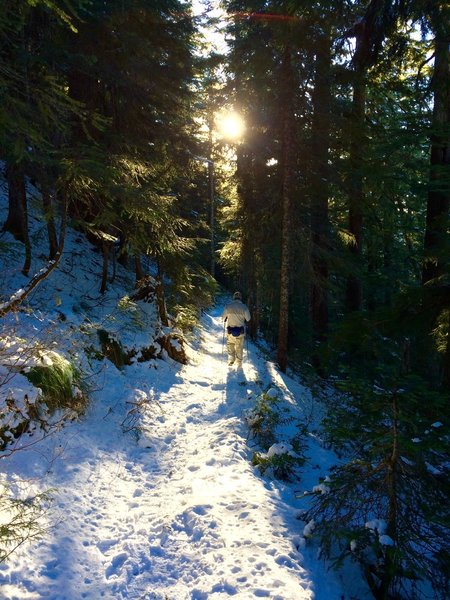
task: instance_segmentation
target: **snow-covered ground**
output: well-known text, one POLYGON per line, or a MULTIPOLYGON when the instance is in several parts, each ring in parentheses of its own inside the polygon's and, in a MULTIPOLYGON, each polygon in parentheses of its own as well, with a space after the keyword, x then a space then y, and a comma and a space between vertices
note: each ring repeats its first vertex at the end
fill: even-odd
POLYGON ((294 493, 311 488, 331 457, 312 440, 304 476, 299 482, 284 484, 261 475, 250 463, 251 452, 243 413, 261 391, 271 385, 291 396, 310 419, 313 404, 309 391, 288 377, 280 375, 250 343, 243 374, 228 369, 222 347, 221 306, 217 307, 203 317, 201 342, 187 366, 161 361, 134 364, 121 371, 105 361, 86 419, 70 425, 36 445, 12 455, 3 465, 12 481, 22 477, 41 489, 54 488, 54 506, 48 517, 50 528, 41 542, 23 546, 0 569, 1 597, 10 600, 68 600, 91 599, 180 600, 273 598, 278 600, 371 598, 356 572, 331 572, 302 541, 303 523, 297 518, 301 504, 294 493), (141 399, 149 402, 143 418, 130 413, 141 399))
MULTIPOLYGON (((293 378, 280 374, 255 345, 248 343, 243 373, 228 369, 224 352, 220 302, 202 317, 201 325, 188 346, 189 363, 184 366, 169 359, 138 362, 120 369, 94 354, 87 361, 86 349, 98 346, 97 329, 104 328, 130 349, 152 344, 159 329, 157 310, 153 303, 135 306, 126 299, 133 289, 133 276, 118 266, 117 276, 104 295, 98 294, 102 260, 79 232, 68 229, 62 261, 56 270, 32 292, 20 313, 6 315, 1 324, 0 401, 4 404, 8 393, 19 400, 26 394, 31 402, 38 392, 18 370, 9 371, 21 345, 25 347, 21 358, 30 359, 29 349, 41 344, 79 365, 89 385, 89 405, 85 416, 46 436, 43 430, 24 436, 0 453, 0 483, 7 482, 14 496, 24 499, 49 489, 53 500, 44 518, 45 536, 20 546, 0 567, 0 598, 9 600, 209 600, 270 598, 274 600, 369 600, 371 596, 356 565, 339 572, 331 571, 317 556, 317 546, 305 544, 302 512, 309 497, 301 498, 303 492, 312 490, 337 457, 320 445, 320 409, 310 391, 293 378), (298 419, 309 426, 306 459, 298 480, 283 484, 251 465, 252 453, 258 449, 250 435, 245 417, 263 391, 273 390, 298 419)), ((3 302, 29 282, 21 273, 24 247, 4 232, 0 237, 0 286, 3 302)), ((30 226, 33 242, 32 276, 45 262, 47 247, 45 224, 30 210, 30 226)), ((0 179, 0 224, 5 221, 7 204, 4 184, 0 179)), ((30 187, 30 199, 37 193, 30 187)))

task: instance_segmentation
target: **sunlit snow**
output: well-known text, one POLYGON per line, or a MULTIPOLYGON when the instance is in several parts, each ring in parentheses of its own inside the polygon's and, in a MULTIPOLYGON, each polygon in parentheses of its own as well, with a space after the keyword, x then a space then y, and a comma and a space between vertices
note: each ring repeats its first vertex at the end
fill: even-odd
MULTIPOLYGON (((0 573, 5 598, 69 600, 105 598, 156 599, 251 598, 266 597, 280 600, 341 599, 343 583, 320 562, 299 552, 294 541, 303 527, 296 517, 296 506, 291 487, 260 477, 251 465, 242 413, 264 382, 268 382, 264 361, 251 346, 244 369, 247 384, 243 386, 241 375, 227 369, 221 346, 219 307, 204 318, 203 342, 197 353, 191 350, 191 363, 185 367, 160 361, 156 369, 140 362, 120 372, 111 364, 104 365, 86 420, 70 426, 34 447, 14 455, 8 460, 7 470, 55 489, 55 505, 49 521, 48 535, 37 545, 22 547, 0 573), (156 401, 136 431, 122 433, 128 402, 150 397, 156 401)), ((309 394, 300 385, 285 379, 296 394, 309 394)), ((314 529, 310 523, 305 529, 305 536, 314 529)))
MULTIPOLYGON (((279 373, 275 364, 250 342, 246 351, 243 373, 228 369, 224 353, 220 302, 203 315, 202 323, 189 345, 189 364, 183 366, 169 359, 138 362, 118 370, 109 360, 93 360, 89 377, 89 406, 86 416, 47 435, 42 431, 27 435, 1 455, 3 478, 21 498, 49 489, 54 500, 43 517, 47 530, 40 541, 22 545, 0 568, 0 596, 7 600, 209 600, 270 598, 274 600, 339 600, 352 597, 363 600, 372 598, 357 567, 352 565, 337 573, 317 557, 318 545, 304 542, 314 531, 314 522, 304 523, 300 517, 311 492, 337 458, 322 446, 316 429, 321 413, 309 390, 296 380, 279 373), (298 479, 287 484, 263 475, 250 462, 256 443, 250 439, 245 415, 263 391, 271 398, 284 399, 311 427, 316 418, 315 433, 308 438, 307 459, 298 479)), ((79 330, 89 338, 93 319, 107 327, 111 335, 137 350, 151 340, 157 321, 153 304, 141 307, 141 313, 116 308, 131 290, 120 276, 103 297, 98 294, 102 261, 77 232, 67 231, 66 246, 60 265, 33 293, 34 310, 9 319, 18 338, 5 344, 11 357, 30 340, 18 341, 27 331, 33 343, 50 339, 57 354, 69 355, 84 365, 79 330), (87 319, 83 307, 90 303, 93 311, 87 319)), ((37 390, 18 372, 2 391, 34 400, 37 390)), ((12 293, 25 285, 18 252, 17 265, 8 264, 4 275, 12 293)), ((271 452, 292 451, 284 440, 277 441, 271 452)), ((34 256, 45 255, 45 237, 43 233, 42 250, 36 249, 34 256)), ((45 361, 51 360, 52 352, 42 354, 45 361)))

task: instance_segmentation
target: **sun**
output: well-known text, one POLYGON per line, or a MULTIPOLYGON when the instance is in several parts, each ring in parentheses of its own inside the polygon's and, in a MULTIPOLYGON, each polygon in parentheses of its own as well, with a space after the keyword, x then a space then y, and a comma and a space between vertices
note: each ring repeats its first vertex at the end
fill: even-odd
POLYGON ((245 131, 245 122, 242 116, 237 112, 233 110, 224 110, 217 114, 216 121, 217 129, 223 137, 232 140, 236 140, 241 139, 245 131))

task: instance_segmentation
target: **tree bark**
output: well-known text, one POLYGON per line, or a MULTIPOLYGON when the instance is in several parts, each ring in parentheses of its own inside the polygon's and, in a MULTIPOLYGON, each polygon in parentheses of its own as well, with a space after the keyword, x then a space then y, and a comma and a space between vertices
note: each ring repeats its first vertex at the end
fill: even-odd
POLYGON ((43 208, 44 215, 46 220, 49 244, 49 260, 53 260, 56 256, 58 248, 58 243, 55 222, 53 214, 52 198, 49 190, 46 184, 42 184, 41 189, 43 208))
POLYGON ((352 118, 350 129, 350 181, 348 206, 349 210, 348 217, 348 226, 352 239, 350 250, 352 260, 351 271, 347 278, 346 297, 347 309, 351 312, 360 310, 362 306, 362 282, 358 270, 361 266, 363 219, 363 209, 365 200, 363 186, 363 176, 362 171, 365 140, 364 132, 365 126, 366 80, 367 68, 366 64, 368 37, 367 25, 363 22, 356 29, 356 44, 354 60, 354 78, 353 85, 352 118))
POLYGON ((129 257, 127 248, 128 244, 128 240, 126 235, 123 231, 119 231, 119 246, 118 253, 117 262, 126 268, 128 268, 128 259, 129 257))
POLYGON ((143 279, 144 276, 144 272, 142 267, 141 258, 139 254, 134 255, 135 272, 135 276, 136 282, 138 282, 143 279))
POLYGON ((430 183, 427 200, 426 227, 424 241, 424 262, 422 274, 422 285, 436 280, 448 271, 448 253, 446 261, 446 251, 449 247, 448 232, 450 197, 449 183, 444 180, 447 175, 443 172, 450 167, 450 76, 449 43, 448 37, 450 28, 440 17, 437 9, 433 25, 435 32, 435 63, 432 83, 434 91, 434 102, 432 120, 431 153, 430 160, 430 183))
POLYGON ((111 243, 111 251, 112 271, 111 276, 109 280, 110 283, 113 283, 115 281, 117 269, 117 263, 116 250, 115 243, 111 243))
POLYGON ((67 201, 65 198, 61 222, 60 236, 57 254, 54 260, 49 261, 47 268, 40 271, 32 278, 27 286, 22 290, 20 294, 15 294, 12 300, 3 304, 0 308, 0 318, 18 308, 18 307, 39 283, 48 277, 53 270, 57 267, 61 258, 64 246, 67 217, 67 201))
POLYGON ((446 349, 443 361, 442 374, 442 390, 450 390, 450 318, 447 329, 447 338, 446 349))
MULTIPOLYGON (((395 392, 392 399, 392 447, 391 456, 386 458, 387 465, 387 471, 386 482, 388 502, 387 527, 387 533, 396 543, 398 537, 397 533, 398 509, 398 477, 397 473, 399 458, 399 420, 398 399, 395 392)), ((390 589, 395 573, 395 566, 392 555, 394 551, 388 545, 385 549, 384 560, 381 573, 378 574, 380 578, 378 589, 377 597, 384 600, 390 598, 390 589)))
MULTIPOLYGON (((450 33, 449 18, 450 9, 443 6, 437 7, 432 11, 431 18, 432 27, 435 33, 435 58, 432 85, 434 93, 434 101, 432 117, 431 151, 430 158, 430 180, 427 201, 426 224, 424 240, 424 259, 422 273, 422 285, 427 287, 443 285, 442 281, 449 277, 450 271, 449 261, 450 245, 448 232, 450 203, 450 186, 448 180, 448 173, 450 166, 450 71, 449 38, 450 33)), ((449 324, 446 346, 442 362, 442 370, 441 385, 447 391, 450 380, 450 326, 449 324)), ((436 323, 434 319, 430 326, 431 330, 435 328, 436 323)), ((449 310, 449 306, 442 305, 442 310, 449 310)))
POLYGON ((110 247, 110 242, 106 241, 107 240, 102 240, 102 255, 103 259, 102 266, 102 276, 101 280, 100 293, 104 294, 107 288, 108 274, 109 257, 110 247))
POLYGON ((22 166, 18 163, 14 164, 7 164, 6 173, 8 185, 8 215, 2 230, 10 232, 18 241, 24 243, 25 249, 25 258, 22 273, 26 276, 28 276, 31 264, 31 245, 28 228, 28 218, 25 179, 22 166))
POLYGON ((283 109, 282 148, 282 191, 281 195, 282 217, 281 259, 280 272, 280 304, 278 337, 277 360, 280 370, 285 373, 287 367, 288 347, 289 308, 290 274, 291 222, 291 209, 294 183, 294 113, 293 102, 294 88, 291 49, 286 45, 283 58, 281 82, 284 99, 282 103, 283 109))
POLYGON ((331 84, 331 44, 329 31, 324 31, 317 39, 315 78, 313 97, 314 112, 312 127, 312 155, 313 163, 311 169, 311 200, 312 260, 313 278, 311 293, 311 314, 315 335, 320 340, 325 340, 328 326, 328 301, 327 296, 328 274, 328 263, 326 255, 329 250, 329 217, 328 213, 329 177, 328 159, 329 155, 330 134, 331 84))
POLYGON ((210 213, 211 246, 210 267, 210 273, 213 278, 215 278, 216 271, 215 262, 216 264, 215 255, 216 250, 215 245, 215 218, 216 220, 215 211, 215 173, 214 162, 210 159, 208 159, 208 175, 209 191, 210 213))
POLYGON ((162 280, 161 275, 158 275, 156 279, 156 295, 159 315, 162 325, 166 327, 170 325, 169 318, 168 319, 167 309, 165 301, 163 284, 162 280))
POLYGON ((256 288, 257 284, 256 261, 256 257, 257 249, 255 241, 256 235, 255 231, 256 223, 254 222, 255 212, 255 200, 256 193, 254 185, 255 181, 254 167, 255 159, 247 144, 243 144, 238 148, 237 161, 238 195, 241 203, 241 220, 242 226, 241 249, 242 289, 247 304, 251 313, 251 319, 248 330, 251 338, 255 339, 258 329, 258 312, 256 307, 257 299, 257 293, 256 288))

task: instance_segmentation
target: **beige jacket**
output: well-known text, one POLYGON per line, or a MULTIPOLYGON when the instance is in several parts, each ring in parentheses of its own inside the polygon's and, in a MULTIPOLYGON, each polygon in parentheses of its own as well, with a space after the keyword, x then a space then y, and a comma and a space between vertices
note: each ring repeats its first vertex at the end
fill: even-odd
POLYGON ((224 309, 223 316, 223 320, 226 321, 226 325, 230 327, 243 327, 251 318, 249 310, 247 306, 239 300, 234 300, 226 305, 224 309))

